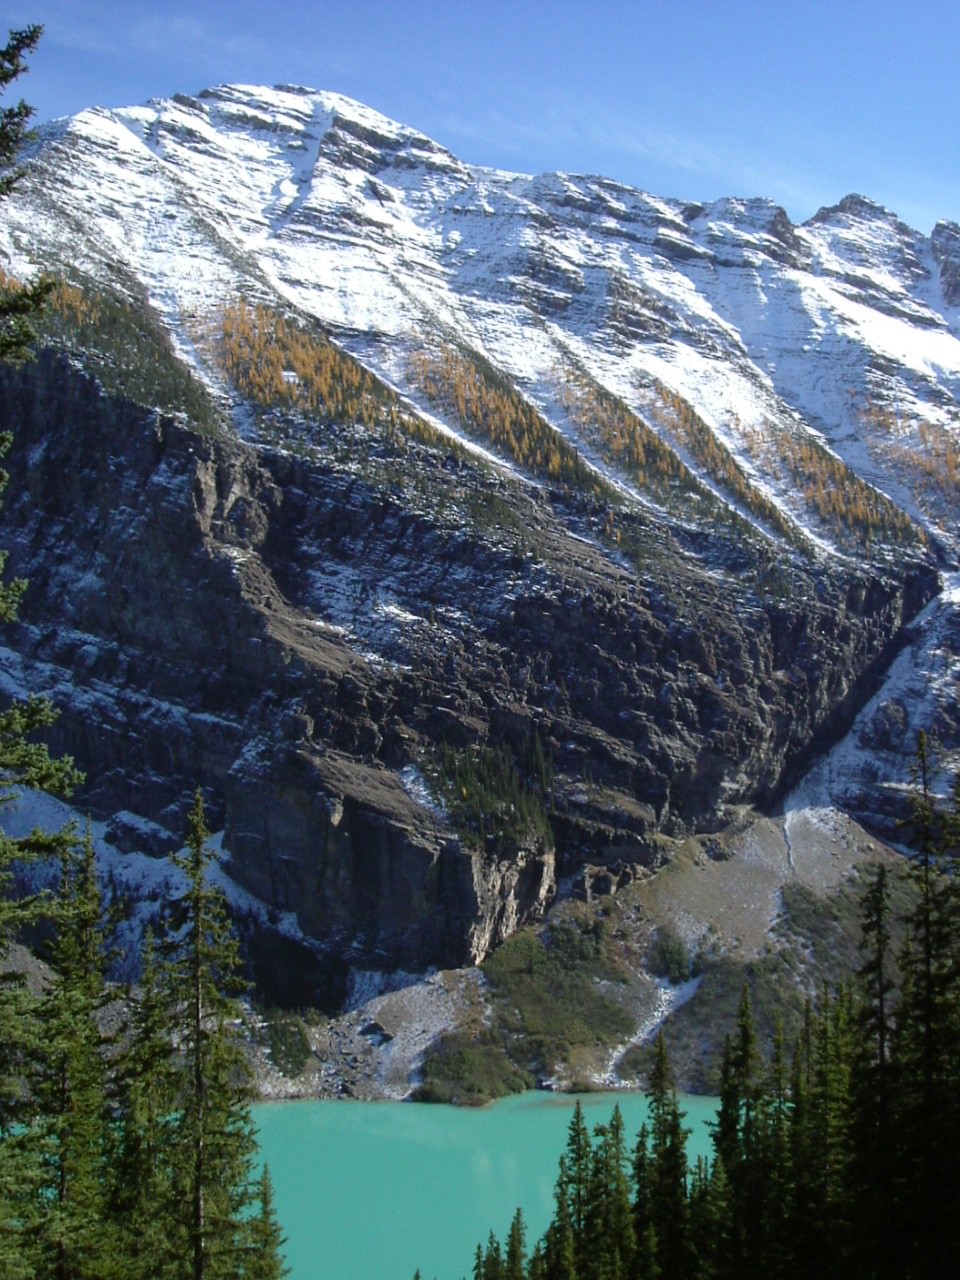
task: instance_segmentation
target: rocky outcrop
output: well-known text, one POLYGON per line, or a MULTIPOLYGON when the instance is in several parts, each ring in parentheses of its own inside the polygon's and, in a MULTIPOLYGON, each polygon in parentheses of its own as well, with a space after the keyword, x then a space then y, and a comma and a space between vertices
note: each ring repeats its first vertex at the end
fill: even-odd
POLYGON ((408 798, 394 772, 331 750, 320 753, 302 744, 278 760, 274 749, 256 761, 249 750, 232 768, 227 780, 225 840, 239 878, 265 901, 296 909, 302 929, 352 957, 389 966, 395 963, 464 963, 479 960, 523 922, 543 914, 555 891, 553 850, 525 848, 509 859, 489 858, 445 832, 430 812, 408 798))
POLYGON ((88 775, 83 801, 96 814, 131 811, 178 837, 194 786, 203 785, 237 879, 339 953, 380 967, 459 963, 479 958, 523 921, 543 912, 561 879, 590 870, 591 884, 618 882, 656 859, 661 835, 718 828, 737 805, 769 803, 814 750, 845 729, 897 647, 901 626, 936 592, 935 570, 922 559, 862 570, 794 557, 776 564, 766 543, 631 517, 650 551, 631 563, 595 535, 592 505, 496 476, 487 468, 421 445, 405 447, 402 479, 432 500, 418 506, 383 478, 384 457, 364 471, 351 456, 340 464, 196 434, 187 424, 112 398, 64 356, 48 355, 0 378, 0 416, 17 435, 0 534, 13 572, 31 579, 19 624, 3 656, 5 688, 46 691, 62 710, 53 745, 73 753, 88 775), (537 835, 511 843, 454 830, 445 814, 405 788, 403 771, 435 758, 439 748, 504 743, 518 755, 536 738, 554 761, 549 798, 556 847, 537 835), (497 522, 465 516, 496 504, 497 522))
POLYGON ((940 221, 935 225, 931 237, 932 252, 940 271, 940 277, 944 298, 949 305, 956 306, 960 301, 960 226, 954 222, 940 221))

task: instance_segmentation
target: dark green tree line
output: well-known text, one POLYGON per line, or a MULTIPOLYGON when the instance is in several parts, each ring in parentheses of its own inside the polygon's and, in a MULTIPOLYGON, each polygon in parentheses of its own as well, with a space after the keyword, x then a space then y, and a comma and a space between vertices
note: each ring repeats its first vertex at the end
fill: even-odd
MULTIPOLYGON (((40 994, 10 984, 8 992, 22 992, 15 1042, 19 1053, 6 1078, 13 1099, 0 1138, 0 1274, 54 1280, 278 1280, 284 1273, 269 1173, 258 1170, 248 1067, 239 1040, 240 1007, 228 994, 237 974, 237 953, 221 893, 210 883, 202 801, 198 795, 190 815, 186 854, 174 858, 183 873, 184 891, 171 905, 171 925, 158 944, 146 936, 141 982, 129 995, 105 980, 111 923, 102 903, 91 839, 63 841, 59 887, 50 900, 38 905, 49 932, 50 979, 40 994)), ((4 1008, 4 1033, 13 1026, 4 1008)))
MULTIPOLYGON (((560 1164, 554 1219, 526 1262, 526 1280, 809 1280, 933 1280, 954 1274, 960 1251, 960 1222, 954 1202, 956 1152, 960 1149, 960 896, 955 871, 960 815, 957 789, 948 805, 935 802, 929 744, 920 736, 913 818, 913 899, 902 921, 906 939, 895 956, 889 870, 881 864, 871 875, 862 900, 862 964, 855 982, 810 1004, 791 1061, 779 1031, 768 1055, 761 1054, 746 991, 723 1057, 719 1108, 712 1135, 713 1157, 688 1168, 685 1128, 662 1037, 656 1046, 650 1078, 649 1116, 631 1154, 626 1148, 619 1113, 589 1134, 577 1107, 560 1164)), ((501 1246, 493 1237, 478 1257, 482 1273, 501 1246)))
MULTIPOLYGON (((20 862, 39 856, 65 856, 71 837, 35 832, 25 839, 13 839, 0 830, 0 1274, 16 1279, 33 1276, 43 1217, 41 1210, 48 1152, 32 1133, 33 1095, 26 1082, 41 1052, 40 999, 11 966, 11 950, 23 929, 39 919, 40 903, 10 898, 15 869, 20 862)), ((55 713, 44 699, 32 698, 13 702, 0 712, 0 808, 14 803, 23 788, 41 788, 55 794, 68 793, 78 776, 69 760, 55 761, 31 736, 51 723, 55 713)), ((41 304, 46 287, 39 285, 29 289, 0 288, 0 361, 22 361, 34 334, 28 321, 41 304)), ((32 111, 23 101, 0 110, 0 199, 9 195, 21 175, 15 164, 32 111)), ((35 26, 11 33, 0 53, 0 94, 25 71, 25 56, 35 48, 42 30, 35 26)), ((26 583, 15 580, 0 583, 0 623, 13 625, 26 583)), ((10 448, 11 436, 0 432, 0 456, 10 448)), ((0 470, 0 494, 9 478, 0 470)), ((6 554, 0 551, 0 574, 6 565, 6 554)))
MULTIPOLYGON (((23 359, 35 335, 31 322, 53 285, 41 279, 27 287, 0 286, 0 361, 17 362, 23 359)), ((22 99, 13 105, 0 108, 0 200, 9 195, 22 175, 16 161, 27 136, 33 109, 22 99)), ((7 43, 0 50, 0 95, 28 69, 24 57, 34 51, 42 33, 42 26, 33 25, 24 29, 9 32, 7 43)))

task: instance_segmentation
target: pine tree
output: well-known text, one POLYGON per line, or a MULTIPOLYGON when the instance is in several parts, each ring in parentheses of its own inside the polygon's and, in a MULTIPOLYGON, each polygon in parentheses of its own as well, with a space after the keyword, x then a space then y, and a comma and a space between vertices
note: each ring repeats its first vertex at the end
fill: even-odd
POLYGON ((903 1273, 898 1253, 894 1190, 896 1179, 895 1131, 893 1124, 893 1090, 891 1054, 892 1000, 893 995, 890 891, 887 867, 880 863, 864 895, 861 910, 863 964, 859 970, 860 998, 857 1010, 857 1038, 851 1077, 851 1148, 850 1193, 853 1226, 860 1254, 855 1274, 890 1278, 903 1273))
POLYGON ((569 1125, 565 1157, 561 1162, 557 1191, 558 1200, 562 1196, 566 1202, 566 1213, 569 1224, 573 1247, 574 1268, 577 1273, 581 1272, 582 1257, 585 1245, 585 1233, 592 1151, 589 1132, 585 1123, 581 1104, 578 1099, 569 1125))
POLYGON ((639 1132, 633 1158, 633 1231, 635 1246, 633 1264, 631 1268, 631 1280, 657 1280, 659 1273, 652 1181, 653 1177, 652 1160, 649 1147, 649 1129, 644 1123, 639 1132))
POLYGON ((530 1257, 527 1267, 527 1280, 547 1280, 548 1276, 546 1258, 543 1244, 538 1241, 530 1257))
POLYGON ((623 1123, 619 1107, 615 1107, 609 1124, 596 1126, 585 1212, 584 1237, 579 1274, 586 1280, 616 1280, 627 1275, 635 1250, 631 1198, 626 1169, 626 1148, 623 1123))
MULTIPOLYGON (((15 363, 23 359, 35 335, 30 323, 52 286, 47 282, 39 282, 25 288, 0 288, 0 362, 15 363)), ((22 100, 0 111, 0 200, 8 196, 22 176, 22 171, 16 167, 16 160, 25 141, 33 109, 22 100)), ((42 27, 34 25, 24 29, 10 31, 6 45, 0 49, 0 94, 27 70, 24 55, 34 52, 42 32, 42 27)))
POLYGON ((876 1108, 875 1120, 879 1133, 885 1133, 889 1118, 889 1066, 891 1015, 891 1000, 893 989, 889 884, 886 865, 880 864, 864 896, 862 907, 862 950, 866 956, 859 972, 863 998, 860 1007, 860 1020, 863 1033, 861 1042, 866 1052, 861 1055, 861 1067, 876 1108))
POLYGON ((907 921, 907 937, 900 961, 903 983, 894 1041, 894 1064, 896 1072, 896 1128, 898 1136, 898 1220, 909 1226, 903 1265, 921 1278, 944 1274, 960 1245, 960 1232, 951 1194, 957 1145, 960 1140, 960 975, 960 915, 955 874, 946 874, 952 860, 955 825, 953 816, 946 820, 933 799, 934 762, 926 737, 921 733, 918 739, 913 816, 917 902, 907 921))
POLYGON ((917 851, 915 874, 918 890, 918 902, 909 922, 908 947, 905 956, 905 1010, 910 1016, 901 1023, 907 1035, 900 1048, 911 1051, 915 1061, 920 1110, 929 1116, 934 1100, 937 1018, 934 955, 936 922, 936 852, 939 830, 939 817, 934 804, 932 788, 933 761, 926 736, 922 731, 918 736, 912 809, 914 835, 917 851))
MULTIPOLYGON (((52 761, 46 748, 31 739, 55 720, 55 712, 44 698, 31 697, 25 701, 15 701, 0 713, 0 807, 14 801, 23 789, 42 789, 54 794, 66 794, 81 780, 70 759, 52 761)), ((24 906, 8 899, 11 863, 32 857, 61 855, 65 838, 36 832, 24 839, 14 840, 0 832, 0 962, 15 932, 24 923, 24 906)), ((39 309, 43 291, 21 291, 13 295, 0 289, 0 360, 8 363, 23 358, 32 335, 24 327, 27 318, 39 309)), ((0 111, 0 199, 9 194, 21 174, 12 165, 23 142, 31 110, 23 102, 0 111)), ((22 56, 36 47, 42 28, 37 26, 10 32, 7 45, 0 50, 0 94, 26 69, 22 56)), ((0 582, 0 623, 14 623, 26 583, 22 580, 0 582)), ((10 448, 10 433, 0 433, 0 457, 10 448)), ((0 1108, 11 1090, 0 1081, 0 1108)), ((5 488, 9 476, 0 469, 0 495, 5 488)), ((0 576, 6 566, 7 554, 0 550, 0 576)), ((0 1133, 7 1127, 7 1118, 0 1109, 0 1133)))
POLYGON ((484 1253, 482 1265, 482 1274, 483 1280, 504 1280, 504 1263, 501 1245, 491 1230, 486 1249, 484 1253))
POLYGON ((41 1253, 37 1272, 38 1280, 105 1280, 125 1274, 106 1212, 111 1139, 105 1044, 100 1024, 106 1005, 103 909, 90 830, 80 851, 67 847, 61 861, 61 883, 54 914, 55 931, 51 951, 54 978, 39 1012, 43 1051, 33 1085, 39 1116, 36 1139, 43 1156, 41 1253))
POLYGON ((521 1208, 518 1207, 512 1220, 508 1235, 503 1272, 503 1280, 524 1280, 524 1275, 526 1256, 526 1228, 521 1208))
POLYGON ((695 1262, 694 1274, 698 1280, 738 1280, 736 1271, 732 1264, 733 1244, 730 1229, 730 1191, 722 1161, 716 1160, 711 1169, 701 1156, 693 1172, 690 1196, 690 1250, 695 1262))
POLYGON ((677 1096, 670 1071, 664 1037, 661 1032, 657 1039, 650 1079, 651 1175, 651 1199, 652 1217, 656 1232, 658 1266, 664 1276, 684 1276, 689 1269, 688 1172, 686 1142, 689 1131, 683 1127, 677 1096))
MULTIPOLYGON (((15 1280, 33 1276, 38 1259, 29 1251, 43 1206, 38 1197, 41 1181, 40 1155, 35 1132, 36 1106, 27 1083, 37 1041, 37 1001, 8 969, 9 947, 20 929, 38 914, 39 905, 9 898, 13 863, 38 856, 57 856, 62 852, 65 838, 37 832, 23 839, 12 839, 0 831, 0 1274, 15 1280)), ((33 698, 10 704, 0 714, 0 807, 12 803, 22 789, 39 788, 65 795, 80 778, 70 760, 54 761, 32 737, 50 724, 55 714, 45 699, 33 698)), ((0 361, 13 362, 24 358, 33 335, 28 321, 40 306, 48 287, 38 285, 27 289, 0 288, 0 361)), ((0 200, 9 194, 21 176, 15 164, 32 110, 22 102, 0 110, 0 200)), ((7 44, 0 50, 0 93, 4 93, 25 70, 24 56, 35 48, 42 30, 35 26, 9 33, 7 44)), ((17 581, 0 582, 0 623, 13 624, 26 583, 17 581)), ((10 433, 0 433, 0 457, 10 447, 10 433)), ((6 552, 0 552, 0 576, 6 564, 6 552)), ((8 476, 0 470, 0 494, 8 476)))
POLYGON ((753 1178, 754 1201, 758 1208, 757 1232, 761 1237, 758 1252, 768 1280, 775 1280, 787 1274, 789 1254, 789 1217, 792 1188, 792 1171, 790 1162, 789 1116, 790 1112, 785 1047, 782 1021, 778 1014, 775 1024, 771 1061, 766 1089, 758 1096, 757 1151, 757 1171, 753 1178))
POLYGON ((819 1226, 816 1191, 820 1167, 816 1130, 816 1117, 813 1098, 814 1023, 812 1002, 808 999, 805 1004, 803 1021, 793 1057, 790 1088, 791 1108, 789 1126, 790 1165, 792 1173, 792 1191, 790 1201, 790 1245, 795 1274, 801 1274, 813 1252, 819 1226))
POLYGON ((544 1248, 547 1280, 576 1280, 575 1240, 570 1213, 570 1202, 567 1191, 569 1179, 566 1155, 561 1155, 558 1179, 555 1193, 556 1213, 546 1233, 544 1248))
POLYGON ((750 1158, 754 1154, 757 1135, 757 1100, 760 1065, 748 988, 744 986, 742 994, 735 1035, 725 1043, 721 1065, 720 1103, 713 1139, 717 1161, 722 1163, 729 1188, 730 1225, 734 1262, 739 1274, 752 1275, 746 1232, 751 1219, 750 1158))
POLYGON ((847 1274, 844 1247, 849 1206, 846 1193, 849 1180, 850 1156, 850 1080, 852 1049, 851 1031, 852 1013, 849 991, 843 989, 829 1002, 825 993, 815 1027, 811 1104, 813 1140, 817 1154, 817 1169, 812 1181, 816 1210, 810 1262, 824 1277, 847 1274))
POLYGON ((130 1020, 126 1040, 115 1067, 118 1108, 116 1150, 110 1194, 111 1212, 127 1262, 127 1280, 166 1280, 179 1274, 177 1251, 183 1207, 176 1199, 173 1186, 174 1136, 178 1106, 177 1067, 174 1061, 174 1034, 173 1011, 152 931, 146 929, 142 945, 142 972, 137 989, 130 994, 130 1020))
POLYGON ((247 1231, 246 1258, 243 1274, 244 1280, 280 1280, 290 1272, 283 1264, 281 1251, 284 1241, 281 1228, 277 1220, 273 1197, 273 1191, 269 1168, 265 1165, 259 1181, 257 1194, 258 1210, 249 1220, 247 1231))
POLYGON ((186 877, 187 887, 180 904, 185 920, 167 967, 167 979, 175 1007, 179 1051, 178 1110, 171 1133, 174 1194, 184 1207, 182 1280, 233 1280, 244 1273, 250 1210, 254 1200, 253 1163, 256 1148, 250 1112, 249 1070, 233 1028, 240 1011, 228 991, 236 989, 239 966, 238 946, 228 922, 223 894, 209 882, 207 871, 210 860, 202 797, 198 791, 189 816, 186 853, 173 858, 186 877))

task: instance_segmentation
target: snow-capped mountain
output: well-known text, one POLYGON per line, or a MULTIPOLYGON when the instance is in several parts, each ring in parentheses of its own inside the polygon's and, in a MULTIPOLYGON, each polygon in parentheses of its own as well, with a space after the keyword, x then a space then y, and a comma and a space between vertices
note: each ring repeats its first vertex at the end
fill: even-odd
POLYGON ((320 322, 377 373, 416 396, 408 368, 412 352, 454 339, 486 359, 589 455, 594 452, 564 394, 574 373, 590 378, 646 421, 696 467, 698 460, 664 397, 677 397, 695 412, 747 481, 820 539, 836 540, 804 495, 780 441, 825 443, 853 470, 954 550, 955 452, 960 420, 960 227, 942 222, 925 238, 867 199, 850 196, 796 228, 781 209, 765 199, 725 199, 703 207, 655 197, 606 179, 558 173, 529 177, 464 164, 435 142, 343 96, 291 87, 272 89, 232 86, 121 111, 91 110, 47 128, 29 184, 4 214, 1 243, 14 273, 63 266, 111 288, 135 280, 202 377, 216 377, 197 353, 197 341, 241 293, 287 305, 320 322))
MULTIPOLYGON (((65 351, 4 382, 5 408, 24 444, 6 513, 14 567, 31 577, 25 645, 4 664, 10 690, 42 677, 64 709, 63 739, 87 764, 93 804, 127 809, 171 827, 197 777, 220 796, 226 846, 246 883, 328 941, 401 959, 480 954, 588 864, 615 880, 656 859, 661 836, 722 824, 738 804, 771 804, 871 698, 876 724, 884 673, 908 641, 922 677, 931 653, 904 628, 938 592, 937 570, 956 567, 960 414, 960 226, 940 222, 926 238, 862 196, 849 196, 800 227, 764 198, 685 204, 599 177, 513 174, 464 163, 436 142, 345 97, 297 87, 226 86, 126 110, 91 110, 41 129, 25 179, 0 210, 0 264, 15 280, 44 272, 65 280, 46 336, 65 351), (528 791, 507 801, 515 813, 536 795, 551 813, 551 841, 454 811, 447 754, 470 746, 509 751, 528 791), (526 754, 535 744, 552 759, 550 782, 526 754), (90 714, 109 729, 106 747, 82 726, 90 714)), ((922 703, 952 749, 956 659, 937 642, 937 696, 922 703)), ((849 766, 839 797, 870 817, 880 770, 849 766)), ((909 760, 913 708, 905 705, 889 753, 909 760)))

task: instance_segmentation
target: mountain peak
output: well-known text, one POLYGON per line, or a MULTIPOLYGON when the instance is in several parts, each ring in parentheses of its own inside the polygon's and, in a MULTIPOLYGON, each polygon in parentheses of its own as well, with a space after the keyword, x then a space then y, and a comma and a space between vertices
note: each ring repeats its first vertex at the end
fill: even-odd
POLYGON ((881 204, 859 193, 849 193, 833 206, 820 207, 807 224, 834 223, 844 219, 851 219, 871 221, 880 221, 900 225, 899 216, 881 204))
POLYGON ((418 131, 393 119, 355 99, 338 92, 291 84, 282 84, 274 86, 231 83, 208 87, 199 93, 196 100, 205 110, 220 114, 228 121, 233 120, 255 125, 259 114, 281 121, 285 118, 325 118, 326 128, 335 121, 346 121, 371 131, 384 138, 428 143, 431 149, 443 150, 437 144, 418 131), (253 113, 243 120, 242 112, 253 113))
MULTIPOLYGON (((933 248, 873 201, 853 194, 803 229, 763 197, 688 206, 601 179, 560 172, 529 179, 461 163, 429 138, 343 95, 296 85, 226 84, 134 108, 83 112, 36 160, 0 211, 0 260, 10 275, 39 266, 70 281, 51 303, 51 352, 0 388, 0 416, 20 437, 3 517, 21 521, 10 571, 30 580, 27 655, 62 704, 63 745, 78 744, 104 810, 125 808, 163 828, 198 784, 223 797, 224 844, 249 889, 302 914, 301 927, 369 962, 432 964, 481 955, 508 929, 539 911, 561 877, 598 867, 611 885, 660 856, 661 839, 716 829, 743 804, 771 802, 876 685, 887 654, 918 649, 899 629, 937 590, 934 556, 956 555, 960 368, 955 229, 940 228, 933 248), (530 760, 530 789, 505 793, 488 828, 487 779, 513 774, 530 760), (472 751, 471 782, 426 783, 458 747, 472 751), (114 743, 137 743, 122 778, 114 743), (455 820, 442 806, 455 794, 471 805, 455 820), (563 844, 547 848, 545 803, 563 844), (523 845, 505 824, 524 811, 523 845), (539 744, 558 765, 548 784, 539 744), (92 744, 91 707, 107 730, 92 744), (169 779, 147 765, 170 760, 169 779)), ((954 730, 952 668, 937 667, 943 710, 904 677, 864 737, 892 755, 909 739, 913 702, 954 730)), ((877 793, 858 778, 853 803, 877 815, 877 793)))

